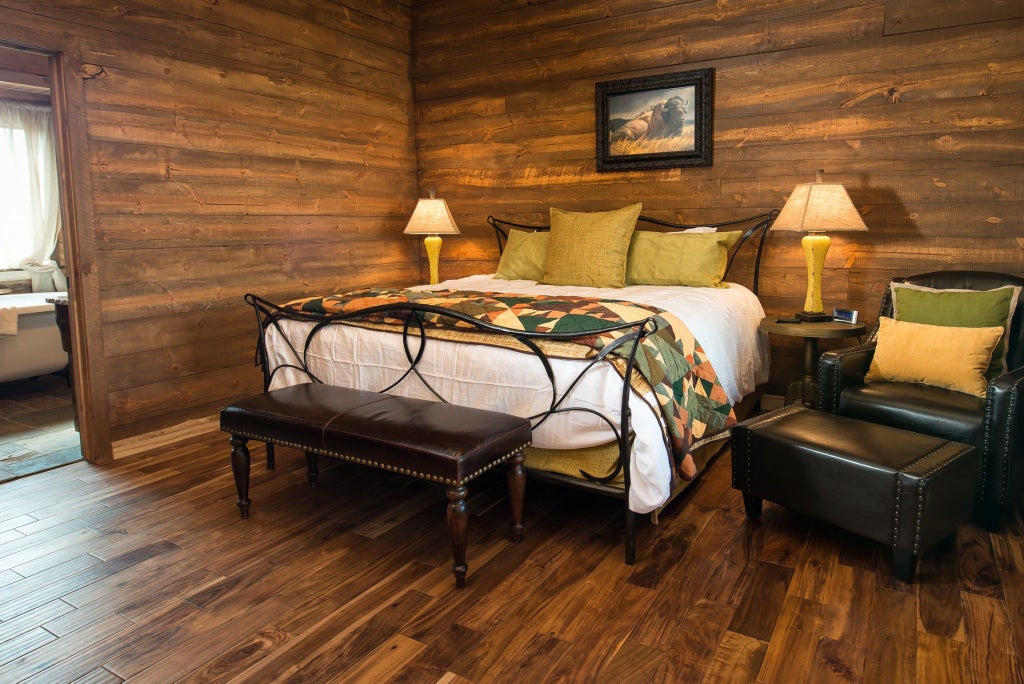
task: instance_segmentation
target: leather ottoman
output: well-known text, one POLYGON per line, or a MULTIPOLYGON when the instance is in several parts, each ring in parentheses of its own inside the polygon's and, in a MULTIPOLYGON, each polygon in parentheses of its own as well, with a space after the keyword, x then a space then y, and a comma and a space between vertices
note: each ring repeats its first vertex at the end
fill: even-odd
POLYGON ((918 557, 942 539, 949 536, 972 515, 979 473, 978 454, 973 446, 826 413, 795 405, 749 419, 732 428, 732 486, 742 492, 748 518, 760 517, 763 498, 892 547, 895 573, 901 581, 912 582, 918 557))

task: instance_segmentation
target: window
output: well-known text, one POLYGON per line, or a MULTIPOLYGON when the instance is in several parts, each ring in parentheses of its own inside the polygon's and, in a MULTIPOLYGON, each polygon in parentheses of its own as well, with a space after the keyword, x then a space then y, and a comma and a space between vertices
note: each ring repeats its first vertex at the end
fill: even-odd
POLYGON ((5 126, 0 128, 0 204, 4 209, 4 218, 0 225, 0 269, 14 269, 19 267, 20 262, 33 255, 33 223, 29 172, 30 168, 24 130, 5 126))
POLYGON ((4 208, 0 222, 0 269, 22 269, 31 272, 34 291, 66 290, 66 278, 52 258, 60 228, 59 188, 52 130, 52 114, 49 107, 10 101, 0 101, 0 207, 4 208))

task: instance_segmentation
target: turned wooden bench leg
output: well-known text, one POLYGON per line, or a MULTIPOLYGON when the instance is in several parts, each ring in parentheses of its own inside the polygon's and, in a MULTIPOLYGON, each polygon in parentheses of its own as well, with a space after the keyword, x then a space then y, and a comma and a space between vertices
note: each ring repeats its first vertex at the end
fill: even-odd
POLYGON ((460 487, 452 487, 447 490, 447 497, 449 501, 447 508, 447 519, 452 548, 453 560, 452 570, 454 574, 457 588, 464 588, 468 567, 465 561, 468 529, 468 513, 466 505, 467 491, 465 486, 460 487))
POLYGON ((248 495, 249 484, 250 464, 251 459, 249 450, 246 445, 248 440, 244 437, 232 435, 229 440, 232 447, 231 456, 232 471, 238 496, 237 505, 241 513, 243 519, 249 518, 249 509, 251 501, 248 495))
POLYGON ((267 442, 266 445, 266 466, 268 470, 274 470, 276 466, 275 457, 274 444, 267 442))
POLYGON ((507 478, 510 503, 512 515, 511 534, 512 541, 520 543, 523 539, 524 532, 523 515, 525 486, 526 478, 523 464, 525 457, 525 452, 520 450, 510 461, 510 467, 507 478))

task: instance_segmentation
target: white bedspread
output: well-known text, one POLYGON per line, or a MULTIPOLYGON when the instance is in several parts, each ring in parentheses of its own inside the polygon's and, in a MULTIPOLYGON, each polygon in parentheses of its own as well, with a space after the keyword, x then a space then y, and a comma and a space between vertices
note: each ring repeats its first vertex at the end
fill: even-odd
POLYGON ((757 328, 765 314, 760 302, 754 294, 741 285, 733 284, 726 288, 674 287, 643 285, 613 288, 570 287, 538 284, 534 281, 497 279, 490 275, 478 275, 443 282, 437 285, 412 288, 426 290, 455 289, 492 292, 552 295, 574 294, 578 296, 625 300, 655 306, 673 313, 686 324, 707 353, 730 400, 735 403, 768 380, 769 362, 769 346, 767 337, 757 328))
MULTIPOLYGON (((759 301, 749 290, 733 283, 727 288, 639 286, 609 289, 540 285, 532 281, 505 281, 482 274, 416 289, 452 289, 527 294, 574 295, 635 301, 668 310, 686 323, 703 347, 730 399, 736 402, 768 378, 768 344, 758 325, 764 314, 759 301)), ((537 358, 520 352, 486 346, 430 340, 418 368, 441 395, 455 403, 529 416, 542 412, 551 404, 551 387, 537 358)), ((333 324, 321 330, 306 359, 310 370, 324 383, 379 390, 396 380, 407 367, 401 336, 333 324)), ((631 397, 632 428, 636 434, 631 469, 630 508, 639 513, 651 512, 666 501, 671 491, 672 463, 665 441, 660 412, 653 399, 635 396, 631 397)), ((603 422, 584 412, 553 415, 534 431, 533 445, 548 448, 581 448, 605 443, 613 437, 603 422)), ((619 423, 622 379, 613 368, 604 363, 592 369, 571 396, 573 406, 591 407, 619 423)), ((271 367, 294 362, 294 354, 273 326, 267 332, 267 352, 271 367)), ((580 372, 581 361, 553 359, 552 364, 561 391, 580 372)), ((300 351, 311 322, 282 321, 282 330, 300 351)), ((391 392, 427 399, 434 398, 417 378, 407 378, 391 392)), ((309 381, 302 372, 284 368, 276 374, 271 389, 309 381)))

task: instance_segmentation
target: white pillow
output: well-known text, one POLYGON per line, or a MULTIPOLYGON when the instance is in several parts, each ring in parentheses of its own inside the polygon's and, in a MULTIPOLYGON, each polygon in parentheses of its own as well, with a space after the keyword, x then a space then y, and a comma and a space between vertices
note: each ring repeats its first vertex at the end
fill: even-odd
POLYGON ((679 231, 672 231, 667 234, 695 233, 708 233, 717 232, 717 229, 715 227, 705 226, 698 226, 679 231))

